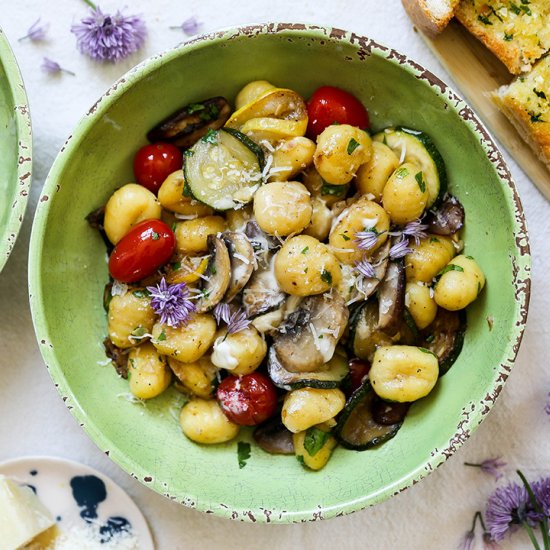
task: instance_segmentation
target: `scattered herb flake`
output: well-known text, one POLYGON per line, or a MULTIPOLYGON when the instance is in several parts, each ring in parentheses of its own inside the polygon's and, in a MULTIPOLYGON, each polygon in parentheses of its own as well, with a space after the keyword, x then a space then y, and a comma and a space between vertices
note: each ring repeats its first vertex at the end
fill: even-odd
POLYGON ((537 97, 541 98, 546 100, 547 98, 546 94, 542 91, 540 91, 535 88, 533 88, 533 91, 537 97))
POLYGON ((239 469, 244 468, 248 459, 250 458, 251 454, 251 447, 250 443, 246 442, 238 442, 238 449, 237 449, 239 469))
POLYGON ((493 24, 489 19, 487 16, 479 15, 478 15, 477 19, 481 22, 486 25, 491 25, 493 24))
POLYGON ((353 138, 351 138, 348 144, 347 149, 347 154, 350 155, 360 146, 360 143, 358 142, 353 138))
POLYGON ((133 295, 138 298, 143 298, 150 297, 150 292, 146 289, 139 289, 132 292, 133 295))
POLYGON ((474 258, 470 255, 466 256, 466 258, 470 260, 474 260, 474 258))
POLYGON ((214 145, 218 145, 218 132, 210 128, 206 134, 206 135, 201 138, 201 141, 214 145))
POLYGON ((306 432, 304 439, 304 447, 310 456, 313 456, 319 452, 326 442, 330 434, 314 426, 309 428, 306 432))
POLYGON ((328 284, 331 285, 333 281, 331 272, 324 269, 323 270, 321 274, 321 279, 328 284))
POLYGON ((530 119, 532 123, 542 122, 546 122, 540 117, 542 117, 542 113, 534 114, 536 113, 529 113, 530 115, 530 119))
POLYGON ((196 112, 201 111, 205 109, 205 105, 200 103, 193 103, 187 106, 187 112, 188 114, 192 114, 196 112))
POLYGON ((188 157, 192 157, 194 155, 194 151, 191 149, 186 149, 183 154, 188 157))
POLYGON ((304 459, 302 455, 296 455, 296 457, 297 461, 305 467, 305 464, 304 459))
POLYGON ((461 266, 454 264, 448 264, 439 274, 438 276, 440 277, 446 273, 451 271, 464 272, 464 270, 461 266))
POLYGON ((504 40, 508 42, 512 41, 514 37, 514 35, 512 34, 504 33, 504 40))
POLYGON ((423 179, 423 172, 421 171, 415 175, 415 179, 417 182, 421 192, 424 193, 426 189, 426 184, 424 180, 423 179))
POLYGON ((521 10, 515 3, 511 2, 510 5, 510 10, 517 15, 519 15, 521 12, 521 10))
POLYGON ((134 329, 131 334, 132 336, 140 338, 144 336, 146 334, 146 330, 144 327, 140 326, 134 329))
POLYGON ((164 330, 160 333, 160 334, 157 340, 160 341, 165 341, 166 339, 166 334, 164 330))
POLYGON ((395 172, 395 176, 401 178, 402 178, 406 177, 409 173, 408 169, 405 167, 400 167, 402 168, 398 168, 395 172))
POLYGON ((438 238, 435 237, 431 237, 429 242, 432 243, 436 242, 440 242, 438 238))
POLYGON ((152 233, 152 240, 159 240, 160 238, 160 237, 159 233, 158 233, 154 231, 152 233))
POLYGON ((308 250, 309 252, 309 246, 306 246, 301 252, 301 254, 305 254, 303 255, 307 254, 308 250))
POLYGON ((181 269, 181 262, 175 262, 171 264, 171 269, 173 270, 177 270, 181 269))
POLYGON ((352 239, 347 235, 345 233, 341 233, 342 238, 346 241, 348 241, 352 239))
POLYGON ((418 347, 419 350, 424 353, 430 354, 434 356, 436 355, 433 352, 426 348, 422 347, 418 347))
POLYGON ((432 334, 431 334, 427 336, 425 340, 426 340, 427 343, 431 343, 435 340, 435 336, 432 334))

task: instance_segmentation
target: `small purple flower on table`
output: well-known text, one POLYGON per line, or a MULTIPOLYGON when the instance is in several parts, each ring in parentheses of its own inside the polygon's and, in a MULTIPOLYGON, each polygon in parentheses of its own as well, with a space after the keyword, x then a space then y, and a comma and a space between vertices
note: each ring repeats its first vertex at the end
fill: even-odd
POLYGON ((187 324, 191 316, 196 310, 196 306, 189 298, 189 290, 185 283, 181 283, 168 285, 163 277, 158 285, 154 286, 148 286, 147 289, 151 296, 151 305, 155 313, 160 316, 160 322, 174 328, 187 324))
POLYGON ((38 18, 29 28, 26 35, 18 39, 20 41, 27 39, 31 40, 33 42, 43 41, 45 39, 47 31, 50 24, 40 25, 40 18, 38 18))
POLYGON ((146 26, 144 21, 137 15, 124 16, 119 10, 114 15, 104 14, 99 7, 89 1, 85 0, 92 8, 87 17, 83 18, 79 25, 71 26, 71 32, 75 34, 77 39, 77 46, 81 53, 85 54, 97 61, 107 61, 116 62, 125 58, 139 50, 145 41, 146 33, 146 26))
POLYGON ((503 475, 500 470, 506 466, 506 462, 502 461, 500 457, 486 459, 480 463, 463 463, 467 466, 480 468, 483 472, 493 476, 496 480, 500 479, 503 475))
POLYGON ((181 29, 186 35, 191 36, 197 34, 200 30, 202 26, 202 22, 198 21, 196 17, 192 16, 184 21, 181 25, 169 27, 172 29, 181 29))
POLYGON ((69 70, 62 68, 60 64, 44 56, 41 67, 46 73, 54 75, 54 74, 58 74, 62 72, 69 74, 73 76, 76 74, 69 70))

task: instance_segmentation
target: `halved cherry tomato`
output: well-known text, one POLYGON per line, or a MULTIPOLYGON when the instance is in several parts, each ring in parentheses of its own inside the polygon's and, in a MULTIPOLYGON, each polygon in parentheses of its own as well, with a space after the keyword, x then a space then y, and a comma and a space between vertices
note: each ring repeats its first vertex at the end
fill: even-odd
POLYGON ((126 283, 138 281, 152 274, 170 259, 175 249, 176 241, 174 234, 168 226, 160 220, 154 219, 143 221, 135 225, 118 243, 112 252, 109 261, 109 272, 114 279, 126 283))
POLYGON ((314 140, 327 127, 335 123, 346 124, 364 129, 369 128, 369 121, 368 112, 360 101, 351 94, 339 88, 331 86, 322 86, 315 91, 308 102, 308 121, 307 136, 314 140))
POLYGON ((364 379, 367 376, 371 366, 369 362, 358 358, 354 358, 348 362, 349 368, 349 384, 346 390, 346 395, 349 397, 355 390, 361 386, 364 379))
POLYGON ((182 168, 183 160, 182 154, 178 148, 172 144, 159 142, 154 144, 144 146, 139 149, 134 159, 134 172, 137 182, 156 194, 162 184, 169 174, 182 168))
POLYGON ((227 376, 219 385, 217 391, 217 399, 223 411, 229 420, 237 424, 250 426, 260 424, 274 414, 277 408, 277 393, 275 387, 269 378, 260 372, 255 372, 239 377, 232 375, 227 376))

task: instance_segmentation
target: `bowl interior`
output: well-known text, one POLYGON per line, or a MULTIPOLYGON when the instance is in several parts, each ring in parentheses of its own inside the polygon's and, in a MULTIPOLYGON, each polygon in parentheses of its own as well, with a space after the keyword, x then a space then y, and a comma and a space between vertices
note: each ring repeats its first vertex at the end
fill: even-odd
MULTIPOLYGON (((358 37, 330 29, 274 27, 223 32, 178 48, 136 68, 110 90, 82 121, 53 166, 33 229, 30 272, 31 302, 38 339, 53 378, 73 413, 102 450, 140 481, 182 503, 227 517, 285 522, 328 517, 381 501, 427 474, 455 450, 488 411, 507 376, 521 337, 527 298, 529 258, 521 211, 517 211, 513 190, 504 179, 508 173, 490 139, 478 132, 472 112, 441 83, 428 84, 426 72, 395 52, 358 37), (465 232, 466 252, 478 260, 489 281, 482 296, 468 312, 469 325, 463 352, 449 373, 443 377, 429 397, 415 404, 396 438, 376 449, 360 453, 338 449, 325 469, 317 473, 305 472, 294 457, 272 456, 252 446, 252 455, 244 469, 238 467, 236 442, 210 447, 190 443, 181 433, 177 420, 180 397, 172 390, 143 406, 126 401, 128 387, 105 362, 102 342, 106 333, 106 317, 102 307, 102 292, 108 277, 104 244, 96 232, 88 227, 84 217, 107 200, 114 189, 132 180, 132 157, 145 140, 146 131, 178 106, 218 94, 233 99, 241 86, 253 79, 267 79, 280 86, 296 89, 307 97, 318 85, 339 85, 359 97, 369 109, 374 129, 400 124, 429 132, 446 161, 451 191, 459 197, 468 213, 465 232), (493 317, 492 331, 486 317, 493 317), (517 284, 525 278, 525 289, 517 284)), ((251 435, 243 430, 238 440, 248 440, 251 435)))
POLYGON ((2 199, 0 203, 0 272, 13 249, 24 215, 31 181, 31 155, 32 145, 30 119, 27 100, 21 75, 7 39, 0 28, 0 159, 0 195, 2 199))

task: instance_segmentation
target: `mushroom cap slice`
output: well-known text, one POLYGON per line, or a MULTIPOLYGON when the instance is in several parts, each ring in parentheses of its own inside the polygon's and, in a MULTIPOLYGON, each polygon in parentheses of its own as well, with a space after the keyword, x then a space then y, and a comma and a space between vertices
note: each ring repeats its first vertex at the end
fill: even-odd
POLYGON ((360 290, 360 294, 364 300, 368 299, 378 288, 381 282, 384 280, 388 266, 389 258, 389 253, 391 245, 388 239, 384 244, 373 253, 369 260, 374 267, 375 274, 375 278, 364 278, 361 283, 360 290))
POLYGON ((402 260, 390 261, 383 281, 379 288, 379 316, 378 327, 392 337, 399 329, 403 319, 405 303, 405 291, 406 281, 404 264, 402 260))
POLYGON ((285 369, 291 372, 312 372, 328 362, 334 354, 338 342, 344 332, 349 316, 349 312, 342 297, 336 292, 329 292, 322 295, 311 296, 304 299, 296 310, 287 316, 286 320, 275 337, 273 346, 281 363, 285 369))
POLYGON ((227 303, 231 302, 240 291, 245 287, 253 273, 255 263, 254 250, 249 240, 243 233, 237 232, 223 232, 222 238, 229 252, 231 275, 229 286, 223 299, 227 303))
POLYGON ((231 278, 231 266, 229 254, 227 247, 222 239, 213 234, 207 236, 209 256, 208 265, 205 273, 207 278, 203 281, 202 288, 202 295, 196 305, 198 313, 203 313, 211 310, 222 300, 229 286, 231 278))

